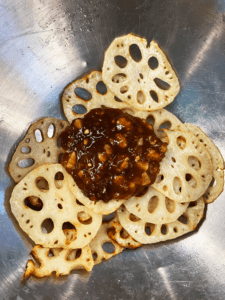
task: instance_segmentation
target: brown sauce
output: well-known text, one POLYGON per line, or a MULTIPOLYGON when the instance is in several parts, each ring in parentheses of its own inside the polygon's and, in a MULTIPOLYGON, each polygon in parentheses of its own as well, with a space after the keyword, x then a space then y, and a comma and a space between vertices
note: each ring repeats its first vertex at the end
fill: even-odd
POLYGON ((81 119, 75 119, 72 123, 61 135, 61 145, 66 152, 62 158, 62 164, 66 169, 69 174, 71 174, 79 188, 83 191, 84 195, 95 201, 102 200, 107 202, 113 199, 128 199, 133 195, 137 195, 143 192, 143 188, 153 184, 159 171, 159 165, 165 154, 166 150, 166 145, 159 139, 155 135, 151 125, 145 120, 132 116, 119 109, 103 108, 98 108, 92 110, 81 119))

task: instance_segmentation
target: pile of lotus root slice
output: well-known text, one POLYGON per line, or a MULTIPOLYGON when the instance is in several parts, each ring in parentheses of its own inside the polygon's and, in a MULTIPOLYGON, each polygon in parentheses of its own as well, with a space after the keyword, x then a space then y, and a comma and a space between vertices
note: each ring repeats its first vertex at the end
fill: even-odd
POLYGON ((56 276, 69 274, 73 269, 84 269, 91 271, 93 266, 118 254, 127 248, 133 249, 145 244, 155 243, 176 238, 195 229, 203 216, 205 205, 214 201, 222 193, 224 182, 224 166, 223 159, 218 149, 200 128, 192 124, 184 124, 171 113, 163 108, 173 101, 180 89, 179 81, 166 56, 157 43, 153 41, 147 46, 147 40, 131 34, 114 39, 105 53, 102 72, 94 71, 83 78, 73 82, 65 88, 62 98, 63 109, 68 122, 53 118, 44 118, 31 125, 25 136, 16 149, 9 166, 9 172, 17 184, 13 190, 10 202, 12 212, 23 231, 37 244, 31 252, 35 260, 28 261, 25 273, 25 279, 32 275, 39 277, 48 276, 55 272, 56 276), (60 159, 64 151, 60 145, 59 137, 63 130, 76 118, 81 118, 92 109, 101 107, 118 108, 132 115, 146 120, 152 124, 155 133, 162 141, 167 143, 167 151, 160 165, 160 170, 155 182, 149 187, 144 195, 138 197, 134 196, 127 200, 112 200, 106 203, 102 201, 95 202, 86 197, 60 163, 60 159), (109 251, 105 247, 110 242, 113 246, 115 251, 109 251), (109 213, 111 219, 104 221, 109 213), (105 84, 105 90, 98 87, 105 84), (83 114, 78 110, 83 106, 83 114))

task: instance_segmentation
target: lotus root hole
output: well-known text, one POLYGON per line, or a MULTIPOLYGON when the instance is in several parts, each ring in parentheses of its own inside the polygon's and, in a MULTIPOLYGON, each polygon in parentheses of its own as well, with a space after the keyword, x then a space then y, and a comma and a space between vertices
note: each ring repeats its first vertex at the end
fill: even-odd
POLYGON ((173 157, 171 158, 174 163, 176 163, 176 159, 173 157))
POLYGON ((191 174, 187 173, 185 176, 185 178, 188 183, 192 188, 196 188, 197 187, 197 183, 195 179, 191 174))
POLYGON ((153 70, 157 69, 159 64, 157 58, 153 56, 149 58, 148 63, 149 67, 153 70))
POLYGON ((120 89, 120 93, 123 94, 127 92, 128 90, 128 86, 122 86, 120 89))
POLYGON ((86 89, 80 87, 76 87, 74 93, 75 91, 76 96, 85 101, 88 101, 92 99, 92 94, 86 89))
POLYGON ((50 249, 48 253, 48 257, 51 257, 49 258, 54 257, 54 254, 52 250, 50 249))
POLYGON ((107 93, 107 88, 103 81, 99 81, 96 86, 97 91, 101 94, 104 95, 107 93))
POLYGON ((144 93, 142 91, 138 91, 137 96, 137 100, 139 104, 143 104, 145 101, 146 100, 145 97, 144 93))
POLYGON ((64 222, 62 226, 62 229, 65 236, 68 241, 72 241, 76 240, 77 236, 77 232, 76 228, 72 223, 68 222, 64 222))
POLYGON ((172 125, 170 121, 164 121, 159 127, 159 129, 162 133, 164 131, 161 129, 170 129, 172 125))
POLYGON ((212 179, 210 183, 209 187, 215 187, 216 185, 216 180, 213 176, 212 179))
POLYGON ((167 228, 167 226, 163 224, 161 227, 161 233, 164 235, 166 235, 168 231, 167 228))
POLYGON ((146 120, 147 120, 147 121, 150 125, 154 126, 155 122, 155 120, 154 116, 150 115, 149 115, 146 120))
POLYGON ((165 91, 170 89, 170 84, 169 84, 166 82, 158 78, 155 78, 154 81, 155 83, 158 87, 159 88, 163 90, 165 90, 165 91))
POLYGON ((186 216, 184 214, 182 215, 178 218, 179 223, 180 221, 181 223, 186 225, 187 223, 188 225, 188 220, 186 216))
POLYGON ((105 252, 109 254, 113 253, 115 251, 115 247, 113 243, 111 242, 107 242, 103 244, 102 247, 102 248, 104 251, 105 252))
POLYGON ((177 140, 176 141, 178 146, 181 150, 185 150, 184 149, 186 146, 186 139, 182 136, 177 137, 177 140))
POLYGON ((22 153, 26 154, 31 152, 31 148, 26 146, 24 147, 22 147, 21 150, 22 153))
POLYGON ((97 258, 97 253, 92 253, 93 258, 94 262, 97 258))
POLYGON ((81 212, 78 212, 77 217, 78 221, 82 224, 87 225, 92 223, 92 216, 90 216, 87 212, 83 211, 79 211, 81 212))
POLYGON ((81 206, 84 206, 84 204, 83 204, 77 199, 76 198, 76 203, 81 206))
POLYGON ((163 188, 164 191, 167 191, 168 190, 168 186, 164 185, 163 188))
POLYGON ((173 186, 174 192, 178 195, 180 195, 182 190, 182 187, 180 178, 176 177, 175 176, 173 182, 173 186))
POLYGON ((42 233, 47 234, 51 233, 52 232, 54 228, 54 224, 51 218, 48 218, 46 219, 42 222, 41 227, 42 233))
POLYGON ((127 232, 123 227, 120 232, 120 237, 124 239, 128 238, 129 234, 127 232))
POLYGON ((24 199, 24 205, 29 208, 35 211, 40 211, 43 207, 43 203, 41 199, 35 196, 29 196, 24 199))
POLYGON ((25 158, 27 159, 20 160, 17 165, 18 165, 19 168, 27 168, 32 166, 35 162, 33 158, 25 158))
POLYGON ((61 203, 57 203, 59 204, 57 205, 59 209, 63 209, 63 207, 61 203))
POLYGON ((63 185, 64 175, 63 173, 59 171, 59 172, 56 173, 54 178, 54 182, 57 189, 63 188, 62 187, 63 185))
POLYGON ((188 207, 193 207, 197 206, 197 201, 193 201, 189 203, 188 207))
POLYGON ((176 234, 178 231, 176 227, 174 227, 173 230, 176 234))
POLYGON ((47 134, 49 138, 53 138, 55 134, 55 128, 54 124, 50 124, 48 128, 47 134))
POLYGON ((154 224, 150 223, 146 223, 145 226, 145 233, 149 236, 153 233, 155 226, 154 224))
POLYGON ((103 215, 103 217, 102 221, 105 222, 109 222, 113 219, 115 218, 115 212, 113 212, 107 215, 103 215))
POLYGON ((40 129, 36 129, 34 133, 36 141, 40 143, 43 141, 43 134, 41 130, 40 129))
POLYGON ((112 82, 117 83, 121 83, 125 81, 127 76, 123 73, 119 73, 115 75, 112 77, 112 82))
POLYGON ((158 174, 156 178, 155 183, 160 183, 164 178, 165 177, 161 174, 158 174))
POLYGON ((165 204, 166 208, 169 213, 173 213, 175 210, 175 202, 172 200, 166 197, 165 200, 165 204))
POLYGON ((129 51, 130 55, 135 62, 140 62, 142 58, 142 56, 139 46, 137 44, 133 44, 129 46, 129 51))
POLYGON ((69 253, 66 259, 66 260, 71 261, 73 261, 77 259, 81 256, 82 252, 82 249, 72 249, 69 253))
POLYGON ((24 141, 27 143, 31 142, 30 141, 30 139, 28 138, 24 141))
POLYGON ((49 185, 47 180, 43 177, 37 177, 35 181, 36 186, 39 190, 43 192, 47 192, 49 189, 49 185))
POLYGON ((79 114, 85 114, 87 111, 86 107, 84 105, 78 104, 76 105, 75 105, 72 107, 72 111, 76 114, 74 115, 79 114))
POLYGON ((193 156, 189 156, 188 158, 188 162, 191 167, 195 170, 197 171, 200 170, 201 166, 201 164, 199 160, 195 157, 193 156))
POLYGON ((122 111, 126 113, 128 113, 132 115, 134 115, 134 110, 131 108, 130 108, 126 107, 128 108, 123 108, 122 111))
POLYGON ((159 198, 156 196, 152 196, 154 197, 151 197, 148 203, 148 211, 149 213, 153 213, 158 206, 159 202, 159 198))
POLYGON ((124 56, 118 55, 114 57, 114 60, 116 64, 119 68, 125 68, 127 64, 127 60, 124 56))
POLYGON ((144 78, 143 74, 139 73, 140 78, 143 79, 144 78))
POLYGON ((159 102, 157 93, 153 90, 150 90, 150 95, 153 100, 158 103, 159 102))
POLYGON ((129 218, 132 222, 136 222, 140 220, 141 219, 131 213, 129 216, 129 218))

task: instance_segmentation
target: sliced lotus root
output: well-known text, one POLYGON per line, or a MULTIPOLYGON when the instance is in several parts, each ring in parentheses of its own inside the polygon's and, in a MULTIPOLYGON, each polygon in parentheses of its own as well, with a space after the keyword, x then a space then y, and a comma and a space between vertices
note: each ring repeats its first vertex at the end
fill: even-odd
POLYGON ((188 123, 185 123, 186 127, 193 133, 195 134, 200 141, 205 147, 211 157, 212 161, 213 173, 213 178, 211 183, 204 195, 203 195, 206 202, 207 203, 212 203, 222 192, 224 188, 224 161, 222 156, 219 150, 209 137, 198 127, 196 125, 188 123))
POLYGON ((162 224, 172 222, 176 220, 186 209, 189 203, 180 203, 170 199, 165 196, 150 186, 147 191, 143 196, 139 197, 134 196, 127 200, 124 204, 127 210, 131 213, 142 219, 143 221, 156 224, 162 224))
POLYGON ((65 129, 69 124, 65 121, 53 118, 43 118, 30 126, 23 140, 21 141, 16 150, 9 165, 9 171, 13 179, 18 183, 24 176, 37 167, 43 164, 50 163, 59 163, 60 154, 64 153, 64 151, 59 144, 58 141, 59 136, 65 129))
POLYGON ((142 244, 133 239, 128 233, 121 225, 117 217, 111 222, 111 226, 109 230, 108 231, 108 236, 118 244, 122 247, 127 248, 134 249, 142 246, 142 244))
POLYGON ((98 92, 98 85, 99 83, 104 85, 102 79, 102 73, 98 71, 93 71, 82 79, 76 80, 69 84, 65 89, 62 98, 63 109, 66 117, 70 123, 77 117, 82 117, 92 109, 96 108, 100 108, 106 106, 112 108, 117 108, 121 109, 126 108, 131 112, 133 111, 132 107, 123 102, 119 102, 121 99, 115 98, 114 94, 105 87, 105 91, 98 92))
POLYGON ((112 239, 108 236, 108 232, 112 226, 113 220, 112 221, 103 223, 102 224, 97 234, 93 240, 89 245, 94 259, 94 263, 95 265, 101 263, 103 259, 107 260, 120 253, 125 249, 118 244, 112 239))
POLYGON ((86 197, 75 183, 75 182, 69 184, 70 191, 71 190, 81 204, 85 205, 88 208, 93 212, 99 214, 103 215, 107 215, 117 210, 126 200, 122 199, 121 200, 117 200, 113 199, 108 202, 105 202, 102 200, 96 202, 91 200, 87 197, 86 197))
POLYGON ((148 47, 147 44, 147 40, 136 36, 132 34, 128 34, 117 38, 111 43, 105 54, 103 66, 103 79, 106 85, 116 96, 130 105, 139 110, 146 110, 150 111, 159 109, 164 107, 173 101, 180 89, 179 81, 166 56, 156 43, 153 40, 148 47))
POLYGON ((176 130, 187 131, 187 129, 185 125, 174 115, 170 112, 165 109, 161 109, 154 111, 150 112, 144 111, 139 111, 135 110, 134 116, 139 118, 146 119, 153 127, 154 131, 157 136, 157 137, 162 138, 166 136, 166 133, 162 130, 165 129, 176 130))
POLYGON ((69 189, 69 185, 73 183, 73 179, 65 170, 61 164, 47 164, 39 167, 28 174, 17 184, 12 193, 10 201, 12 212, 21 227, 35 243, 43 246, 52 248, 56 247, 63 248, 82 248, 88 244, 95 236, 102 222, 102 216, 94 213, 84 206, 78 204, 74 195, 69 189), (39 186, 39 181, 46 181, 45 189, 39 186), (35 197, 35 201, 30 201, 30 197, 35 197), (61 178, 60 183, 54 178, 61 178))
POLYGON ((178 202, 189 202, 197 199, 204 194, 212 179, 212 166, 211 159, 206 149, 194 134, 190 132, 185 132, 177 130, 175 131, 169 130, 165 130, 169 142, 165 156, 160 165, 160 171, 156 178, 156 180, 152 186, 154 188, 170 199, 172 199, 178 202))
POLYGON ((176 238, 182 235, 194 230, 200 221, 203 216, 205 206, 203 196, 196 201, 190 202, 188 207, 184 213, 175 221, 170 223, 158 224, 149 223, 142 220, 136 216, 132 214, 123 206, 118 209, 118 217, 121 224, 132 237, 139 242, 143 244, 148 244, 155 243, 172 239, 176 238))
POLYGON ((44 248, 40 245, 36 245, 32 250, 32 254, 41 266, 37 266, 33 260, 28 260, 24 277, 26 279, 32 275, 39 277, 49 277, 54 271, 57 277, 61 275, 69 275, 72 270, 79 269, 86 269, 87 271, 91 271, 94 265, 92 254, 89 246, 85 246, 84 248, 80 249, 64 249, 60 248, 54 249, 48 248, 44 248))

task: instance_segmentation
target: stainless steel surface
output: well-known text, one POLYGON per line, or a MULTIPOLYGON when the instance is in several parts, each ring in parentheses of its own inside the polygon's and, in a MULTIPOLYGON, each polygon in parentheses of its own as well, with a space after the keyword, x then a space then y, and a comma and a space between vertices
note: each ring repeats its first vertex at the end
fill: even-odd
POLYGON ((1 166, 0 201, 0 299, 63 299, 122 299, 225 299, 225 217, 225 196, 224 192, 213 204, 208 205, 204 220, 195 232, 174 241, 144 246, 138 250, 126 251, 109 261, 95 267, 91 273, 74 271, 69 277, 44 279, 39 280, 32 278, 25 283, 21 281, 25 266, 33 245, 16 225, 9 208, 9 198, 14 185, 7 171, 7 166, 13 151, 31 123, 44 116, 63 117, 60 101, 60 95, 67 84, 81 74, 92 69, 100 69, 105 49, 116 36, 131 32, 147 37, 148 41, 155 39, 167 52, 179 76, 182 88, 178 96, 168 109, 177 115, 182 121, 194 123, 202 127, 220 149, 225 158, 225 0, 180 1, 170 0, 161 1, 153 0, 108 1, 100 0, 13 0, 0 0, 0 98, 1 108, 0 115, 1 143, 0 162, 1 166))

